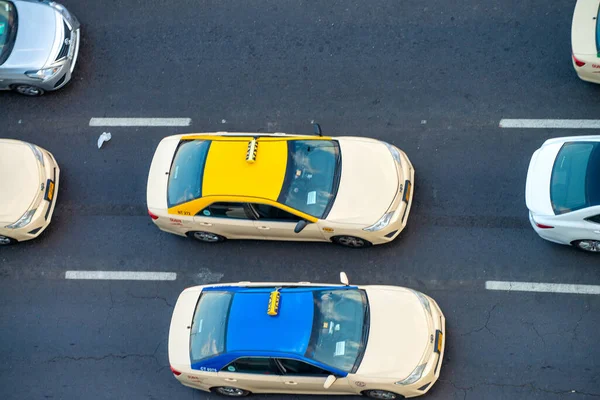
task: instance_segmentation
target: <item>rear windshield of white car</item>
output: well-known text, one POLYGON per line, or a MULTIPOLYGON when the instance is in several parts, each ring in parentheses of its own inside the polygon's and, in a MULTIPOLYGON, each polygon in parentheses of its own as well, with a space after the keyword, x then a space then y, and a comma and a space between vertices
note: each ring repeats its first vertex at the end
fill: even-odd
POLYGON ((174 156, 169 175, 168 184, 168 192, 167 199, 169 207, 184 203, 201 197, 202 193, 202 186, 203 174, 209 147, 211 141, 195 140, 189 141, 182 141, 178 147, 174 156))
POLYGON ((557 156, 552 173, 550 189, 550 196, 553 209, 556 214, 561 214, 596 205, 600 205, 600 142, 570 142, 563 145, 557 156))
POLYGON ((335 198, 339 182, 341 154, 337 141, 321 140, 289 140, 288 145, 288 159, 284 181, 279 197, 278 202, 317 218, 325 219, 335 198))
POLYGON ((192 366, 196 362, 218 354, 224 351, 226 330, 229 313, 229 309, 233 296, 233 292, 225 292, 211 291, 202 293, 197 304, 192 323, 190 335, 190 357, 192 366))
POLYGON ((315 310, 311 336, 305 356, 311 359, 347 372, 356 372, 361 361, 369 331, 369 307, 366 294, 363 290, 356 289, 334 290, 328 289, 313 292, 313 298, 315 310))
POLYGON ((17 13, 14 5, 10 2, 0 0, 0 65, 2 65, 8 58, 11 52, 15 42, 18 22, 17 13))

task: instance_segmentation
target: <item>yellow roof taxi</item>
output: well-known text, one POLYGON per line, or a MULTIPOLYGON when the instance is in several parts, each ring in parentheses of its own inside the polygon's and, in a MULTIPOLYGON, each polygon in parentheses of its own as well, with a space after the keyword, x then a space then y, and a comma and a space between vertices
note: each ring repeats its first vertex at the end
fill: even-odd
POLYGON ((342 284, 272 283, 244 282, 190 287, 181 293, 173 310, 168 339, 168 353, 171 370, 176 379, 188 387, 232 397, 243 397, 253 393, 360 395, 371 398, 389 400, 419 396, 427 393, 439 378, 445 347, 445 318, 438 304, 430 297, 414 290, 395 286, 351 286, 345 274, 341 272, 342 284))
POLYGON ((333 137, 279 134, 233 133, 219 133, 177 135, 164 138, 158 145, 151 164, 147 187, 147 203, 150 216, 161 230, 207 242, 218 242, 228 239, 250 239, 316 241, 328 241, 355 248, 391 242, 406 225, 413 197, 414 169, 406 155, 393 145, 374 139, 355 137, 333 137))

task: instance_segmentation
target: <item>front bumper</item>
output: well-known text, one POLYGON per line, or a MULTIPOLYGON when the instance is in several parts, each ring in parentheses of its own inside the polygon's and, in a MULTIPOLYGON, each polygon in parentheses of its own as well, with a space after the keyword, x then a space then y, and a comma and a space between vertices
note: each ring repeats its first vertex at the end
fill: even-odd
POLYGON ((60 170, 58 165, 52 154, 45 150, 40 148, 44 154, 45 172, 44 184, 47 184, 49 178, 54 184, 54 193, 51 201, 46 200, 42 200, 37 207, 36 211, 29 224, 21 228, 15 229, 10 229, 2 227, 0 233, 21 242, 33 239, 39 236, 47 227, 50 223, 57 200, 60 176, 60 170))
POLYGON ((411 209, 415 187, 415 171, 412 164, 404 152, 398 149, 401 155, 401 163, 399 166, 399 178, 402 188, 394 202, 396 210, 389 224, 382 230, 372 232, 362 231, 368 234, 362 236, 374 244, 381 244, 390 242, 394 240, 406 226, 409 214, 411 209), (403 200, 405 191, 408 190, 406 186, 410 181, 410 189, 408 194, 407 202, 403 200))

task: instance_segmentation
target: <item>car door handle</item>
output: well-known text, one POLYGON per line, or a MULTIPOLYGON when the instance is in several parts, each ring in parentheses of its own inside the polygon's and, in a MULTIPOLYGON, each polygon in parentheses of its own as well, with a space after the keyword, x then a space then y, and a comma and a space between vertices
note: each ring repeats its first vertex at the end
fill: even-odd
POLYGON ((228 382, 236 382, 237 380, 238 379, 230 378, 225 378, 224 380, 228 382))
POLYGON ((214 224, 206 222, 201 222, 200 225, 205 226, 211 226, 214 224))
POLYGON ((263 226, 258 226, 258 229, 263 230, 269 230, 270 228, 271 227, 263 226))
POLYGON ((292 381, 286 381, 285 384, 288 385, 296 385, 299 383, 292 381))
POLYGON ((600 234, 600 230, 594 230, 593 232, 597 234, 600 234))

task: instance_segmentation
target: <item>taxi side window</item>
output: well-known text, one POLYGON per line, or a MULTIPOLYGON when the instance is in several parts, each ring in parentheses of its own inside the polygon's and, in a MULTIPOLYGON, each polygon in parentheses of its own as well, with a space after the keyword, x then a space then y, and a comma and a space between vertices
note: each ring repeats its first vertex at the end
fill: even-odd
POLYGON ((258 220, 270 220, 284 222, 297 222, 302 219, 295 215, 276 207, 270 205, 264 204, 253 203, 251 205, 258 215, 258 220))
POLYGON ((302 361, 290 359, 281 359, 277 359, 284 369, 286 375, 300 375, 321 376, 325 377, 332 374, 330 372, 313 365, 306 363, 302 361))
POLYGON ((245 205, 244 203, 222 202, 217 202, 210 205, 196 214, 197 216, 210 217, 224 218, 243 219, 250 219, 247 214, 245 205))
POLYGON ((598 215, 592 216, 584 219, 588 220, 587 221, 596 223, 600 224, 600 214, 598 215))
POLYGON ((253 374, 274 375, 279 375, 280 373, 279 369, 276 364, 271 358, 263 357, 241 357, 226 366, 220 371, 228 372, 249 373, 253 374))

